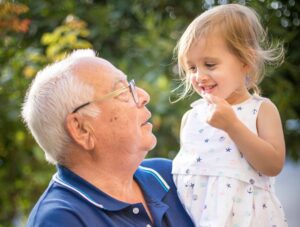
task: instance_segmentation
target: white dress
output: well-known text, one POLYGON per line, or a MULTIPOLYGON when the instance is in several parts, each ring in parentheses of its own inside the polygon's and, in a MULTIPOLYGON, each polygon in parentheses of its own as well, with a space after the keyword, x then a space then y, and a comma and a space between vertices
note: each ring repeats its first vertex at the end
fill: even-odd
MULTIPOLYGON (((205 100, 201 99, 191 104, 192 108, 189 113, 181 133, 181 148, 178 154, 174 159, 172 172, 175 183, 177 187, 179 197, 197 227, 282 227, 287 226, 287 224, 282 207, 275 194, 274 183, 274 178, 263 175, 255 171, 239 151, 231 139, 224 131, 213 127, 206 123, 207 113, 209 107, 205 100)), ((257 116, 261 103, 266 99, 259 96, 252 96, 251 98, 242 103, 232 106, 237 116, 253 133, 257 134, 256 123, 257 116)))

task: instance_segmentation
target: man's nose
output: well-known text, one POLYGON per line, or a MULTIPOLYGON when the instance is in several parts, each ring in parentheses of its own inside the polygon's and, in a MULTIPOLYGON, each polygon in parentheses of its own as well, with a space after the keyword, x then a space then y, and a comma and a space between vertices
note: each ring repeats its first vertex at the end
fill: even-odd
POLYGON ((143 89, 139 87, 135 88, 137 89, 137 94, 139 98, 138 106, 140 107, 144 106, 148 104, 150 100, 150 95, 143 89))

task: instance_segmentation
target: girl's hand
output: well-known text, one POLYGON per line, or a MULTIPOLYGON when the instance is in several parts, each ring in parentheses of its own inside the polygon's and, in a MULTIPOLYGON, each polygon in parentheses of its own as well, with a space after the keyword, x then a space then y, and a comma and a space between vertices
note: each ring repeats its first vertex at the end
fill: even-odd
POLYGON ((216 128, 223 129, 221 130, 227 131, 227 129, 231 127, 235 122, 239 121, 239 120, 236 115, 231 106, 226 100, 210 94, 206 94, 204 98, 206 99, 209 104, 210 110, 207 119, 207 123, 216 128))
POLYGON ((246 125, 239 120, 231 106, 226 100, 212 95, 204 95, 209 104, 208 109, 211 105, 211 110, 208 115, 207 123, 216 128, 224 130, 230 137, 236 145, 243 156, 250 164, 254 169, 263 174, 269 176, 276 176, 281 170, 284 164, 285 156, 285 147, 284 136, 282 128, 282 125, 279 113, 275 105, 269 100, 264 101, 261 105, 257 118, 257 134, 252 132, 246 125))

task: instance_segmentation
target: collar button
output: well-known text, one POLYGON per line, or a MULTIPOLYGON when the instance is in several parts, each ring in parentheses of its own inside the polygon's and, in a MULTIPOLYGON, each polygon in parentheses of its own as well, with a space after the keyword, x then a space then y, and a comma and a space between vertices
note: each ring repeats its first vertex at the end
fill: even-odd
POLYGON ((134 214, 138 214, 139 212, 139 208, 138 207, 134 207, 136 208, 132 208, 134 209, 132 210, 134 214))

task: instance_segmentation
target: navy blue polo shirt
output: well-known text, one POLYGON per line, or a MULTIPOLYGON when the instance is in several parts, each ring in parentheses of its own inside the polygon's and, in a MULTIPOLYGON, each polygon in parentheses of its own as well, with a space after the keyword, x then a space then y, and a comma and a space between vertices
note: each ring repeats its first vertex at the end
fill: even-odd
POLYGON ((185 227, 194 226, 191 220, 182 206, 177 196, 176 189, 171 176, 172 161, 165 159, 146 159, 136 171, 134 177, 140 186, 143 192, 154 222, 153 224, 147 215, 146 211, 141 203, 132 204, 116 200, 95 187, 65 167, 58 165, 57 167, 58 171, 54 176, 48 187, 32 210, 28 221, 27 226, 34 227, 38 226, 42 227, 61 226, 68 227, 85 226, 90 227, 105 226, 114 227, 112 226, 123 227, 132 226, 147 227, 154 226, 159 227, 163 226, 165 227, 180 226, 185 227))

